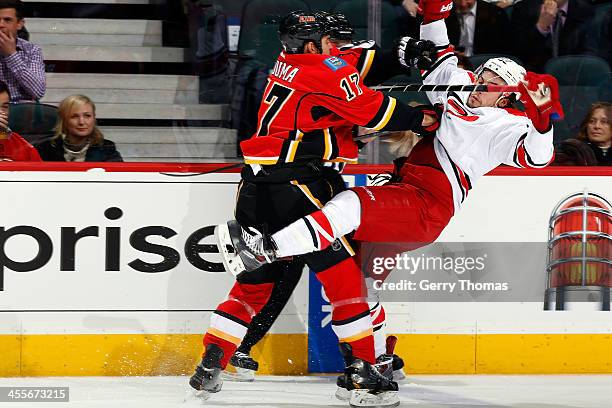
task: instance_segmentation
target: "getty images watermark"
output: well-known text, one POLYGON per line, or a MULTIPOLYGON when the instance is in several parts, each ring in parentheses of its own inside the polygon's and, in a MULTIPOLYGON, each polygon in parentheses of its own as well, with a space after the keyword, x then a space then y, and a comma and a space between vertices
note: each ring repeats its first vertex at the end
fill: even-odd
POLYGON ((546 263, 546 243, 435 243, 422 247, 416 244, 362 244, 362 269, 367 272, 369 285, 375 290, 380 292, 381 300, 402 302, 408 301, 541 301, 546 263))
POLYGON ((506 291, 510 288, 508 282, 475 282, 470 279, 458 279, 454 281, 437 282, 429 279, 401 279, 397 282, 386 282, 381 277, 389 270, 394 270, 398 273, 408 274, 414 276, 419 272, 426 272, 437 271, 452 272, 459 276, 463 275, 467 272, 482 271, 486 269, 487 254, 477 257, 426 256, 422 254, 416 257, 405 253, 389 257, 373 257, 372 273, 374 289, 378 290, 423 291, 446 291, 453 294, 456 290, 465 291, 506 291), (380 278, 376 279, 377 274, 380 278))

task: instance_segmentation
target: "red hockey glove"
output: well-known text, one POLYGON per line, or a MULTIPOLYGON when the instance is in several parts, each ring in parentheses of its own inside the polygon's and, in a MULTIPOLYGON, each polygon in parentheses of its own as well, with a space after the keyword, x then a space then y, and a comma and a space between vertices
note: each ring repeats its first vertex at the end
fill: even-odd
POLYGON ((453 0, 419 0, 418 9, 419 14, 423 14, 423 24, 427 24, 434 21, 439 20, 445 19, 449 16, 453 6, 453 0))
POLYGON ((424 115, 428 115, 434 117, 435 121, 431 124, 426 126, 422 126, 420 131, 418 132, 420 136, 424 137, 426 136, 433 135, 440 125, 441 117, 443 113, 443 108, 441 104, 437 104, 433 105, 419 105, 415 107, 421 110, 424 115))
POLYGON ((563 109, 560 103, 559 96, 558 82, 553 76, 545 74, 538 74, 531 72, 527 72, 523 81, 519 84, 521 97, 519 98, 525 106, 525 111, 537 131, 543 133, 549 130, 551 125, 550 120, 559 120, 563 119, 564 115, 563 109))

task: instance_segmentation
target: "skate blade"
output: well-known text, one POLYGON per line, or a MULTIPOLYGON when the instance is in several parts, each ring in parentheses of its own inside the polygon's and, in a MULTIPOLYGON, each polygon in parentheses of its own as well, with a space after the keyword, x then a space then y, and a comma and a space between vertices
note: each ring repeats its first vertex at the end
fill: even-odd
POLYGON ((235 371, 224 370, 221 374, 221 378, 225 380, 237 382, 253 382, 255 379, 255 371, 246 369, 239 367, 232 367, 235 371))
POLYGON ((345 388, 341 387, 338 387, 335 393, 335 396, 338 400, 343 401, 349 401, 351 397, 351 392, 345 388))
POLYGON ((217 247, 220 254, 226 271, 235 276, 246 270, 246 269, 242 261, 236 252, 232 253, 228 250, 228 247, 233 248, 233 245, 227 224, 218 224, 215 229, 215 236, 217 243, 217 247))
POLYGON ((407 381, 407 377, 404 372, 403 369, 398 369, 400 370, 394 370, 393 373, 393 381, 400 382, 407 381))
POLYGON ((183 404, 190 406, 201 406, 205 401, 209 399, 211 395, 208 391, 191 389, 187 391, 187 392, 183 400, 183 404))
POLYGON ((399 396, 397 391, 388 391, 372 394, 366 390, 351 390, 349 405, 353 407, 386 408, 391 407, 397 407, 400 403, 399 396))

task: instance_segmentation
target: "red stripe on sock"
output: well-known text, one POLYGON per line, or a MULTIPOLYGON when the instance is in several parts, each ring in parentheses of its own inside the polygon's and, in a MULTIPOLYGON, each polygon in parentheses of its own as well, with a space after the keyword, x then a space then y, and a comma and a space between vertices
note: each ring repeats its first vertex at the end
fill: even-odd
POLYGON ((323 236, 319 230, 322 230, 326 233, 333 238, 333 230, 327 216, 320 210, 310 214, 310 216, 314 222, 313 228, 317 229, 317 234, 319 238, 320 245, 319 250, 322 250, 328 247, 333 241, 331 241, 327 238, 323 236))

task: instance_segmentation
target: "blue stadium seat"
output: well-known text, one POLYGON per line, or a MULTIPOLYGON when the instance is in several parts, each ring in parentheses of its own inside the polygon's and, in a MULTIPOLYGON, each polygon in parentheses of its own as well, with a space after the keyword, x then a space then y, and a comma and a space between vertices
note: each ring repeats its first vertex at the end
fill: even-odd
POLYGON ((30 102, 32 103, 25 103, 11 104, 9 114, 9 128, 16 132, 33 145, 45 141, 53 136, 58 117, 57 113, 58 109, 53 105, 30 102))
POLYGON ((545 73, 552 75, 558 80, 560 88, 560 98, 565 114, 565 125, 561 124, 557 127, 558 131, 555 135, 555 141, 563 140, 564 136, 574 136, 577 132, 580 124, 586 115, 591 104, 599 100, 600 87, 610 78, 610 67, 606 61, 595 56, 577 55, 570 55, 555 58, 548 61, 544 68, 545 73), (562 129, 567 128, 567 133, 562 129))

